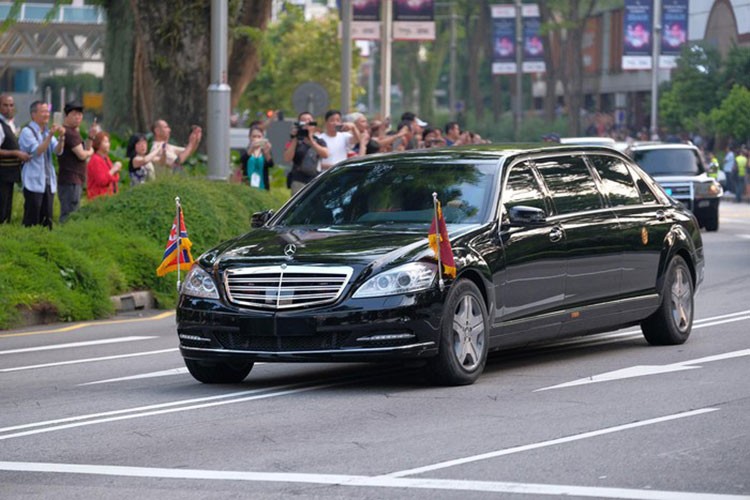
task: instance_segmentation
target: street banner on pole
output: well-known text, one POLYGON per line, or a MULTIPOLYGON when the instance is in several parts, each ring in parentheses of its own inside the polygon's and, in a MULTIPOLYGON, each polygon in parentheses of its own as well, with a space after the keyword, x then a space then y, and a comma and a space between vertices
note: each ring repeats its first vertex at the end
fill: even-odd
MULTIPOLYGON (((352 3, 352 13, 351 36, 352 40, 380 40, 380 24, 381 0, 350 0, 352 3)), ((340 18, 342 13, 341 0, 337 0, 337 4, 340 18)), ((338 36, 341 37, 341 32, 338 36)))
POLYGON ((661 54, 659 67, 669 69, 677 67, 676 61, 687 41, 688 35, 688 0, 662 0, 662 23, 661 54))
POLYGON ((429 41, 435 39, 434 4, 434 0, 393 0, 393 40, 418 41, 429 41))
POLYGON ((516 28, 515 24, 516 10, 514 5, 491 5, 492 23, 492 45, 493 49, 492 62, 492 74, 514 74, 517 72, 515 39, 516 39, 516 28))
POLYGON ((623 32, 624 36, 622 66, 622 70, 650 70, 652 63, 652 41, 651 36, 653 29, 653 0, 625 0, 623 20, 623 32))
POLYGON ((524 43, 522 68, 524 73, 540 73, 545 72, 544 51, 544 47, 541 32, 541 21, 538 4, 525 4, 522 6, 523 18, 523 37, 524 43))

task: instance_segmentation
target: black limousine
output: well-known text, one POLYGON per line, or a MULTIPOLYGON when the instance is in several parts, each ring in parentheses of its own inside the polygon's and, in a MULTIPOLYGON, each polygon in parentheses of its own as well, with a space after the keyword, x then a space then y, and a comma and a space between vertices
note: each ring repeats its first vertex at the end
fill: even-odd
POLYGON ((649 344, 671 345, 685 343, 692 329, 694 296, 705 272, 702 239, 696 219, 683 205, 673 199, 625 155, 604 146, 461 146, 457 147, 353 158, 320 175, 275 213, 266 212, 253 215, 253 229, 204 253, 198 258, 182 285, 177 310, 177 329, 181 352, 192 376, 203 383, 234 383, 244 380, 256 362, 423 360, 427 374, 437 384, 457 385, 474 383, 483 370, 490 351, 639 324, 649 344), (455 264, 455 276, 443 275, 427 237, 434 215, 433 192, 441 203, 455 264))

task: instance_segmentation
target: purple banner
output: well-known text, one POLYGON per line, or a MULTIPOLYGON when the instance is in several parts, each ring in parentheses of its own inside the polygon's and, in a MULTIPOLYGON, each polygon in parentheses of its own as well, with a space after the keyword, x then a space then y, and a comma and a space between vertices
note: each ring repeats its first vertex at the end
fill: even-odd
POLYGON ((651 39, 653 16, 653 0, 625 0, 623 23, 623 30, 624 36, 622 66, 624 70, 636 69, 635 70, 647 69, 651 68, 652 37, 651 39))
POLYGON ((523 20, 524 57, 524 61, 535 62, 544 60, 544 48, 540 32, 541 22, 540 17, 524 17, 523 20))
POLYGON ((434 0, 394 0, 393 7, 393 21, 434 21, 434 0))
POLYGON ((688 30, 688 0, 663 0, 662 9, 662 36, 661 51, 663 55, 679 55, 682 49, 687 42, 688 30))

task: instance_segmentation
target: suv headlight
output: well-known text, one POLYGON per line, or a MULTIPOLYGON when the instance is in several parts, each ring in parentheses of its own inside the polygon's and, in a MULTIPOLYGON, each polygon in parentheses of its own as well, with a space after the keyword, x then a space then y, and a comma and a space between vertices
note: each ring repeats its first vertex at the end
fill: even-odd
POLYGON ((196 264, 192 267, 184 281, 180 290, 182 294, 190 296, 214 299, 219 299, 219 294, 215 282, 209 273, 196 264))
POLYGON ((378 274, 368 280, 354 293, 353 298, 376 297, 409 293, 427 289, 431 287, 437 273, 437 265, 424 262, 415 262, 400 266, 378 274))
POLYGON ((708 182, 700 182, 695 184, 695 196, 703 198, 715 198, 720 196, 723 194, 723 190, 718 182, 712 179, 708 182))

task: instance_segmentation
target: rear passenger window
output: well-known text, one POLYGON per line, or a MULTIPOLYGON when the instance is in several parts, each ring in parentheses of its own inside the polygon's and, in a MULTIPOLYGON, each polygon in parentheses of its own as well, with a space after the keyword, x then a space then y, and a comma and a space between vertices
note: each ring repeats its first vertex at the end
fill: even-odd
POLYGON ((608 194, 612 206, 619 206, 636 205, 641 204, 641 198, 628 168, 622 160, 615 157, 607 156, 590 156, 589 158, 593 166, 598 173, 603 183, 605 190, 608 194))
POLYGON ((647 184, 643 179, 639 178, 637 182, 643 204, 656 204, 657 200, 655 196, 647 184))
POLYGON ((528 164, 519 164, 512 167, 505 186, 502 197, 506 210, 519 205, 537 208, 547 211, 544 200, 544 195, 531 168, 528 164))
POLYGON ((536 166, 543 178, 552 196, 557 214, 566 214, 603 208, 599 192, 588 168, 581 157, 560 157, 540 161, 536 166))

